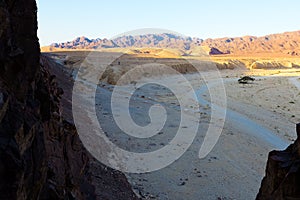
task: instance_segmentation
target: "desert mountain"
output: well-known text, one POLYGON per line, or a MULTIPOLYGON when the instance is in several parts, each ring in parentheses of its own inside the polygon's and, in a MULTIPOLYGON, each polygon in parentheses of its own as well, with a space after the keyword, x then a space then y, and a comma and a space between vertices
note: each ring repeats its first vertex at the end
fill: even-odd
POLYGON ((300 51, 300 31, 296 31, 292 32, 287 32, 279 34, 275 34, 267 35, 262 37, 248 36, 232 38, 228 38, 210 39, 204 40, 201 45, 206 45, 212 48, 215 48, 223 52, 231 54, 249 54, 258 53, 256 54, 263 53, 280 53, 294 55, 299 55, 300 51))
POLYGON ((110 48, 122 48, 135 47, 139 48, 146 47, 171 48, 186 50, 190 50, 193 43, 197 44, 201 44, 202 40, 195 38, 193 39, 189 37, 185 37, 179 36, 172 34, 165 33, 163 34, 152 34, 133 36, 123 36, 112 40, 104 39, 89 39, 85 37, 79 37, 72 41, 67 42, 63 43, 55 43, 51 45, 52 47, 70 49, 87 49, 110 48))
POLYGON ((300 54, 300 31, 296 31, 292 32, 286 32, 284 33, 267 35, 262 37, 249 36, 229 38, 229 37, 214 39, 208 39, 204 40, 199 38, 184 37, 169 33, 157 34, 151 34, 132 36, 122 36, 112 40, 106 39, 90 39, 86 37, 79 37, 72 41, 61 43, 55 43, 50 46, 50 48, 68 49, 92 49, 115 48, 142 48, 146 47, 169 48, 182 50, 190 53, 201 47, 212 55, 221 54, 230 54, 234 55, 272 53, 296 56, 300 54))

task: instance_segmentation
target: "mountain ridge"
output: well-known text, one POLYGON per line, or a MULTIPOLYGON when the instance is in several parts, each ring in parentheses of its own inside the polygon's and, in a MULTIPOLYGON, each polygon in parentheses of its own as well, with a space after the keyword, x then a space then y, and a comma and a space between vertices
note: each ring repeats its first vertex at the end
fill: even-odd
POLYGON ((199 47, 208 48, 211 55, 229 54, 233 55, 246 54, 275 53, 278 53, 286 55, 296 56, 300 55, 300 30, 298 31, 287 32, 267 35, 258 37, 256 36, 230 37, 226 37, 213 39, 209 38, 204 40, 196 37, 185 37, 170 33, 135 35, 121 36, 114 39, 99 38, 95 39, 90 39, 84 36, 78 37, 71 41, 60 43, 54 43, 50 45, 50 48, 65 49, 96 49, 119 48, 143 48, 148 47, 177 49, 185 51, 192 51, 199 47))

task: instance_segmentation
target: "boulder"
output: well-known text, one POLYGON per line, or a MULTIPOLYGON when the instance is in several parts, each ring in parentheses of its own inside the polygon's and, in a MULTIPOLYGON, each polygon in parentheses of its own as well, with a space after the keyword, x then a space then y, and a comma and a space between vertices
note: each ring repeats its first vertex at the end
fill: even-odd
POLYGON ((297 124, 296 127, 297 136, 298 136, 297 140, 284 151, 273 151, 269 153, 267 164, 265 177, 263 178, 259 192, 256 199, 259 200, 279 200, 296 199, 300 199, 300 124, 297 124))

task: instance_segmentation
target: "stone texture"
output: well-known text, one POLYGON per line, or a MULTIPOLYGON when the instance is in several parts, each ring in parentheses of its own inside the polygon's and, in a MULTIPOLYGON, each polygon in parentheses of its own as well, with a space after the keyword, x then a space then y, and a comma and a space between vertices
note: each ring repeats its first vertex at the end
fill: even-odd
POLYGON ((0 199, 88 199, 137 199, 123 174, 106 167, 94 160, 84 148, 80 141, 75 127, 72 123, 72 119, 65 120, 61 102, 62 98, 69 98, 70 91, 64 91, 61 87, 65 83, 56 78, 58 75, 61 79, 69 80, 58 70, 56 75, 52 75, 50 63, 40 63, 40 55, 37 34, 37 9, 35 0, 8 0, 0 2, 0 124, 0 199), (106 181, 104 186, 102 179, 106 181))
POLYGON ((289 200, 300 199, 300 124, 297 124, 296 129, 298 137, 294 144, 290 145, 286 150, 282 151, 273 151, 269 153, 266 171, 266 175, 263 180, 261 186, 259 193, 257 196, 257 200, 289 200))

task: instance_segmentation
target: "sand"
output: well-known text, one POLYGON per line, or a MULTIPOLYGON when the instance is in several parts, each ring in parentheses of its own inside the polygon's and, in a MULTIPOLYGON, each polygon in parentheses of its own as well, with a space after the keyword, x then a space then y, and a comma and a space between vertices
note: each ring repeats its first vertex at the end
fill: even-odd
MULTIPOLYGON (((295 123, 299 122, 300 118, 299 103, 300 73, 295 69, 265 70, 255 70, 238 69, 234 70, 221 70, 220 75, 224 83, 225 95, 217 89, 223 88, 221 83, 215 81, 214 72, 207 71, 202 73, 206 80, 199 80, 199 76, 194 74, 184 75, 191 83, 199 98, 199 109, 194 106, 187 106, 182 109, 190 118, 188 127, 199 126, 196 136, 188 149, 180 158, 170 165, 156 171, 138 174, 132 173, 125 173, 128 179, 137 195, 144 199, 169 199, 173 200, 182 199, 254 199, 259 189, 264 173, 268 152, 274 149, 283 149, 296 139, 295 128, 295 123), (207 84, 211 92, 215 91, 213 95, 216 100, 216 109, 219 111, 226 110, 225 123, 218 141, 212 150, 205 158, 199 159, 199 150, 205 137, 209 125, 218 126, 218 122, 211 122, 211 109, 210 98, 212 94, 208 94, 207 84), (244 85, 238 84, 237 79, 244 75, 251 75, 256 79, 253 83, 244 85), (222 103, 226 98, 227 106, 222 103)), ((137 139, 126 134, 118 127, 113 118, 110 99, 114 86, 104 82, 99 85, 96 94, 96 110, 99 121, 106 135, 113 143, 126 150, 134 152, 148 152, 157 150, 167 145, 174 137, 179 125, 181 110, 179 106, 179 102, 168 89, 154 84, 145 86, 138 89, 138 83, 130 81, 121 86, 121 92, 131 95, 129 111, 132 118, 139 126, 146 126, 151 121, 148 115, 149 108, 153 105, 159 103, 165 108, 168 117, 164 127, 157 135, 146 139, 137 139), (128 90, 133 87, 137 89, 132 93, 128 90)), ((172 74, 164 77, 143 78, 138 81, 142 83, 151 80, 155 82, 163 79, 165 83, 181 84, 177 75, 172 74)), ((87 96, 83 95, 82 107, 86 106, 91 97, 87 92, 87 96)), ((178 96, 184 95, 189 89, 185 87, 179 87, 178 96)), ((99 152, 104 152, 108 149, 102 148, 99 152)), ((127 110, 120 107, 122 113, 127 110)), ((92 121, 86 118, 87 123, 92 121)), ((156 76, 160 75, 156 71, 156 76)))
MULTIPOLYGON (((254 199, 258 191, 264 172, 267 155, 270 150, 277 149, 283 149, 287 147, 288 143, 296 138, 295 131, 295 122, 297 122, 297 117, 291 117, 288 110, 294 110, 295 116, 299 116, 295 107, 299 107, 299 97, 295 96, 299 91, 290 81, 290 77, 280 76, 267 78, 258 76, 254 84, 242 86, 238 84, 236 78, 230 78, 230 71, 222 74, 225 77, 229 77, 225 82, 228 106, 226 122, 221 136, 217 144, 209 155, 204 159, 199 159, 197 155, 203 136, 200 131, 195 141, 187 152, 181 158, 171 165, 159 171, 146 174, 128 174, 128 178, 137 192, 147 199, 219 199, 254 199), (266 90, 270 86, 275 87, 274 91, 258 92, 266 90), (278 109, 273 113, 274 106, 282 105, 282 110, 278 109), (267 134, 273 134, 276 138, 271 140, 267 134), (282 98, 274 98, 275 94, 283 96, 282 98), (265 101, 268 97, 272 102, 265 101), (252 96, 257 96, 254 101, 252 96), (296 103, 288 103, 293 100, 296 103)), ((205 128, 205 123, 209 123, 209 116, 209 112, 202 111, 208 117, 202 116, 200 127, 205 128)), ((160 143, 161 141, 154 140, 152 143, 160 143)))
MULTIPOLYGON (((213 150, 203 159, 198 159, 198 153, 210 120, 210 107, 203 104, 200 109, 201 115, 201 120, 198 133, 192 144, 185 154, 172 164, 158 171, 142 174, 127 173, 127 177, 138 195, 145 199, 254 199, 258 191, 264 172, 268 151, 275 149, 283 149, 296 138, 295 131, 295 124, 299 119, 299 113, 296 108, 299 107, 299 89, 293 84, 299 80, 294 78, 300 73, 280 73, 275 75, 271 72, 251 71, 255 76, 256 80, 253 84, 245 85, 238 84, 236 76, 241 76, 245 71, 222 71, 224 79, 228 104, 226 121, 221 136, 213 150)), ((143 124, 147 114, 149 106, 157 102, 163 102, 168 108, 170 113, 170 122, 160 135, 143 141, 132 140, 115 126, 104 119, 112 117, 108 114, 100 120, 107 131, 113 133, 110 139, 120 146, 131 151, 150 151, 163 147, 172 137, 172 133, 176 132, 176 128, 171 124, 179 120, 178 114, 180 111, 175 97, 170 95, 170 91, 157 87, 139 89, 131 105, 131 117, 143 124)), ((109 104, 105 99, 103 94, 110 92, 106 88, 114 89, 107 85, 100 89, 102 97, 98 99, 100 104, 99 113, 107 112, 109 104)), ((204 93, 201 97, 208 99, 209 95, 204 93)), ((172 81, 176 80, 173 74, 172 81)))

